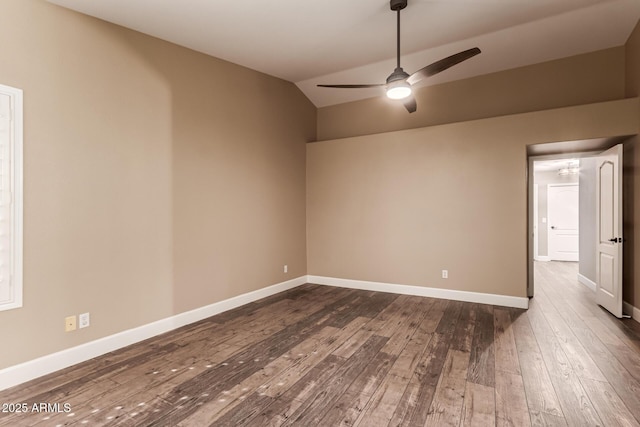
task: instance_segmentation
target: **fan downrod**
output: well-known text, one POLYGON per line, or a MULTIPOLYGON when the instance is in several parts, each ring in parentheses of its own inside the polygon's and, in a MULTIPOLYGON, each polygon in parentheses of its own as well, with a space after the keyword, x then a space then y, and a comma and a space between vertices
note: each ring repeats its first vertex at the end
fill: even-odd
POLYGON ((393 11, 398 11, 403 9, 407 7, 407 4, 408 0, 390 0, 390 9, 393 11))

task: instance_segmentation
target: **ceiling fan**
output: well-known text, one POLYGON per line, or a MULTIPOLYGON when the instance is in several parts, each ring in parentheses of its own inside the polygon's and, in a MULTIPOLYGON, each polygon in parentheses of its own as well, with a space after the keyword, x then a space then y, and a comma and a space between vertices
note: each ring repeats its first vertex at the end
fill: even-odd
POLYGON ((398 100, 402 100, 405 107, 411 113, 416 111, 417 107, 416 101, 412 93, 412 86, 423 79, 439 73, 453 66, 481 53, 480 49, 476 47, 463 51, 440 60, 424 67, 410 75, 404 71, 400 65, 400 11, 406 7, 408 0, 390 0, 390 9, 397 12, 397 66, 391 75, 386 79, 386 83, 378 84, 353 84, 331 85, 317 85, 318 87, 341 88, 368 88, 385 86, 387 97, 398 100))

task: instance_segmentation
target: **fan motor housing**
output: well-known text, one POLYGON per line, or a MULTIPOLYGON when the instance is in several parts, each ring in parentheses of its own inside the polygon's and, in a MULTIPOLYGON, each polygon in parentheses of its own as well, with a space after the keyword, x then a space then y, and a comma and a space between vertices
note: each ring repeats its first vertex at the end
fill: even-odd
POLYGON ((390 0, 390 9, 394 11, 402 10, 402 9, 406 8, 408 0, 390 0))
POLYGON ((386 83, 389 84, 395 81, 402 80, 406 80, 410 75, 404 71, 401 67, 397 67, 391 75, 387 78, 386 83))

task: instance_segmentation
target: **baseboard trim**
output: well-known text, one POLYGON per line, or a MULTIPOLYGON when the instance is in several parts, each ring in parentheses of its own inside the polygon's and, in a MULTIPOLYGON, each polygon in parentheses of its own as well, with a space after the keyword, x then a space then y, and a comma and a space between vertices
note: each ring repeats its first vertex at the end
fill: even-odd
POLYGON ((634 320, 640 323, 640 310, 629 303, 625 301, 623 301, 623 312, 631 316, 633 320, 634 320))
POLYGON ((502 306, 526 309, 528 308, 529 299, 525 297, 517 297, 483 293, 416 286, 346 279, 310 275, 308 278, 309 283, 355 289, 411 295, 468 302, 497 305, 502 306))
POLYGON ((547 262, 551 261, 550 257, 548 256, 537 256, 533 258, 536 261, 547 262))
POLYGON ((173 316, 80 345, 0 370, 0 390, 4 390, 9 388, 110 352, 212 316, 301 285, 307 282, 307 276, 302 276, 297 278, 244 294, 173 316))
POLYGON ((596 291, 596 283, 591 280, 585 276, 579 273, 577 278, 579 282, 586 286, 591 290, 594 292, 596 291))

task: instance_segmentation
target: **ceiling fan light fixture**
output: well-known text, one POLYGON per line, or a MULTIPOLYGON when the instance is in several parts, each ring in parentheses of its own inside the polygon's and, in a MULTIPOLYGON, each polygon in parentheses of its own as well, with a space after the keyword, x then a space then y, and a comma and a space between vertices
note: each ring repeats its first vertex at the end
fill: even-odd
POLYGON ((400 13, 402 9, 406 8, 408 0, 389 0, 391 10, 396 12, 397 19, 396 46, 396 67, 393 73, 387 79, 385 84, 348 84, 334 85, 318 84, 317 87, 340 88, 375 88, 386 87, 386 96, 391 99, 396 100, 403 100, 402 104, 410 114, 417 110, 416 98, 412 96, 412 86, 425 78, 430 77, 471 58, 482 52, 477 47, 463 51, 442 59, 422 68, 410 75, 403 70, 400 63, 401 55, 400 46, 400 13))
POLYGON ((558 170, 558 175, 560 176, 575 175, 579 173, 580 169, 580 165, 578 160, 570 159, 567 163, 566 167, 564 167, 558 170))
POLYGON ((394 83, 389 84, 386 90, 386 94, 388 98, 396 100, 404 99, 408 97, 412 94, 412 90, 409 84, 405 81, 392 82, 394 83))

